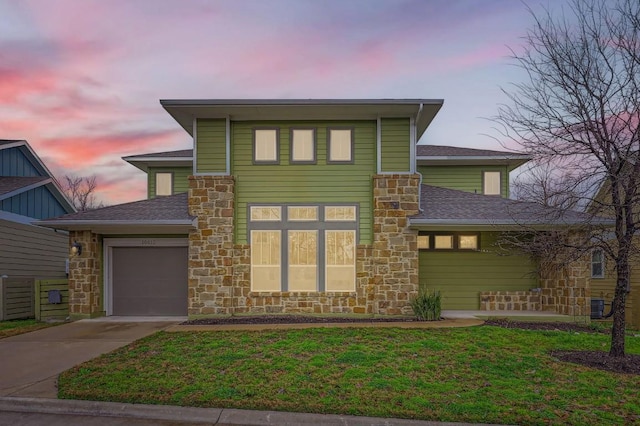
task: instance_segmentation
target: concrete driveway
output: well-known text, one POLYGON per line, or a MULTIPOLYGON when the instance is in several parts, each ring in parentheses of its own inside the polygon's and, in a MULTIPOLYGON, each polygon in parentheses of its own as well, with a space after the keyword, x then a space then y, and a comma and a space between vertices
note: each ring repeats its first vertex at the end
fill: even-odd
POLYGON ((182 320, 163 318, 156 320, 137 321, 133 320, 82 320, 8 338, 0 339, 0 396, 11 396, 57 398, 56 380, 60 373, 76 365, 126 345, 136 340, 178 323, 182 320))

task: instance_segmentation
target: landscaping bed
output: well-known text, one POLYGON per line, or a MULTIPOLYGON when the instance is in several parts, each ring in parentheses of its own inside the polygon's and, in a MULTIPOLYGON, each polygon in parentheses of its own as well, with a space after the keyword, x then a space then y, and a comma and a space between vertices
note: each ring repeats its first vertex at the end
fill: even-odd
POLYGON ((323 316, 301 315, 256 315, 254 316, 244 316, 214 317, 190 320, 181 324, 186 325, 217 325, 240 324, 291 324, 314 323, 355 323, 388 322, 414 322, 418 320, 414 317, 404 317, 384 316, 370 317, 348 316, 323 316))

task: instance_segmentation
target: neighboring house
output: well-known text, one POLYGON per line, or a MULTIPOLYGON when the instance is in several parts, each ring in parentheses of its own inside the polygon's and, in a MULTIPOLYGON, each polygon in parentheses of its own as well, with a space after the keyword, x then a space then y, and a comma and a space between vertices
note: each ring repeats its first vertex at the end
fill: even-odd
POLYGON ((50 172, 25 140, 0 140, 0 276, 19 277, 62 278, 66 276, 65 264, 68 257, 69 244, 67 232, 54 231, 50 229, 32 225, 33 220, 47 219, 76 211, 65 196, 50 172))
MULTIPOLYGON (((165 100, 160 103, 193 139, 193 149, 131 156, 124 159, 148 174, 148 199, 43 221, 43 225, 71 231, 71 240, 83 246, 81 255, 71 259, 70 290, 75 296, 70 309, 75 317, 106 315, 202 315, 248 313, 345 313, 390 315, 411 313, 410 300, 421 286, 442 291, 444 309, 543 310, 578 316, 589 316, 587 262, 568 267, 568 275, 536 278, 530 259, 500 250, 494 244, 500 231, 517 229, 518 225, 544 226, 542 206, 509 200, 509 172, 527 161, 528 157, 505 152, 416 144, 443 105, 440 99, 384 100, 165 100)), ((569 225, 585 219, 578 213, 570 212, 552 219, 569 225)))
MULTIPOLYGON (((611 303, 614 297, 617 278, 614 261, 606 256, 602 249, 594 249, 591 254, 591 263, 590 274, 592 287, 591 292, 592 298, 603 300, 605 304, 604 315, 608 314, 611 309, 611 303)), ((627 324, 633 328, 640 329, 640 265, 637 253, 631 260, 629 287, 630 291, 626 299, 625 311, 627 324)), ((603 180, 594 198, 594 202, 587 208, 591 213, 613 218, 614 214, 609 207, 602 207, 598 208, 598 201, 604 202, 604 206, 610 206, 610 192, 603 180)), ((640 235, 634 237, 636 247, 640 247, 640 235)))

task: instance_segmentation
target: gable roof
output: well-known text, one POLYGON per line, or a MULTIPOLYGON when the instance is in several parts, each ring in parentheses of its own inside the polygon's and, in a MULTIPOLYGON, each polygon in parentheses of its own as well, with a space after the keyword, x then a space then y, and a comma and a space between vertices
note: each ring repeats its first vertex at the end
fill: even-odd
POLYGON ((51 178, 43 176, 23 177, 10 177, 0 176, 0 199, 5 199, 17 194, 51 182, 51 178))
POLYGON ((58 229, 69 230, 90 230, 104 234, 125 232, 130 233, 186 233, 193 225, 194 218, 188 214, 187 192, 174 195, 158 197, 150 199, 116 205, 65 215, 55 218, 34 222, 36 225, 58 229))
POLYGON ((575 225, 582 224, 588 221, 593 224, 611 225, 611 220, 603 218, 594 218, 587 214, 575 211, 564 211, 547 207, 531 202, 525 202, 498 197, 472 193, 427 185, 421 185, 421 212, 417 215, 409 217, 410 226, 424 228, 442 228, 456 226, 480 228, 499 226, 523 226, 542 227, 552 225, 575 225))
POLYGON ((74 207, 51 172, 25 140, 12 140, 0 139, 0 150, 16 148, 22 153, 41 175, 39 180, 30 177, 18 176, 0 176, 0 180, 5 182, 0 183, 0 188, 5 187, 5 193, 0 189, 0 199, 4 198, 8 198, 41 186, 46 185, 49 191, 60 204, 64 210, 70 213, 76 211, 74 207))
POLYGON ((194 118, 229 118, 236 121, 257 120, 302 120, 306 119, 331 120, 335 119, 342 120, 354 119, 363 120, 375 120, 381 117, 412 117, 416 119, 417 132, 416 139, 420 138, 445 102, 441 99, 182 99, 178 100, 160 100, 161 106, 192 136, 194 118))
POLYGON ((422 144, 416 146, 416 159, 418 165, 469 165, 473 164, 484 165, 508 165, 512 170, 530 160, 530 156, 512 152, 481 149, 476 149, 450 146, 434 145, 426 145, 422 144))

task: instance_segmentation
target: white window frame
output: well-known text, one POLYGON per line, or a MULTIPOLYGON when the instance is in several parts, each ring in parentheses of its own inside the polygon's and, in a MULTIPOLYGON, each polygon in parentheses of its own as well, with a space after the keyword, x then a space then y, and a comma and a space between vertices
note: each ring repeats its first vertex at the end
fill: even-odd
POLYGON ((354 128, 338 128, 328 128, 327 133, 327 164, 354 164, 354 153, 355 149, 354 138, 354 128), (349 140, 349 152, 348 158, 341 157, 336 159, 332 158, 335 152, 343 152, 342 148, 338 150, 338 146, 333 144, 338 142, 337 135, 345 133, 344 132, 348 132, 349 140), (334 140, 334 131, 336 137, 334 140))
POLYGON ((254 164, 274 165, 280 164, 280 145, 279 128, 254 128, 253 131, 252 156, 254 164), (259 150, 258 143, 265 143, 267 142, 273 144, 272 149, 274 150, 273 155, 266 158, 258 158, 259 150))
POLYGON ((155 196, 168 196, 173 195, 173 185, 174 177, 172 172, 155 172, 155 196), (160 191, 160 188, 166 189, 164 185, 168 185, 168 191, 160 191), (167 181, 161 182, 161 178, 168 178, 168 183, 167 181))
MULTIPOLYGON (((290 131, 290 164, 317 164, 316 128, 292 128, 290 131), (311 137, 311 156, 304 158, 296 158, 296 154, 299 150, 299 145, 301 144, 296 144, 296 134, 302 135, 303 133, 306 134, 310 133, 311 137)), ((303 141, 307 142, 306 137, 303 141)), ((299 142, 303 139, 298 139, 299 142)))
POLYGON ((483 194, 486 195, 497 196, 501 196, 502 192, 502 172, 493 170, 483 171, 483 194), (497 192, 496 190, 494 180, 495 175, 497 175, 497 192), (490 175, 493 178, 489 178, 490 175), (493 184, 490 186, 488 185, 493 184))

